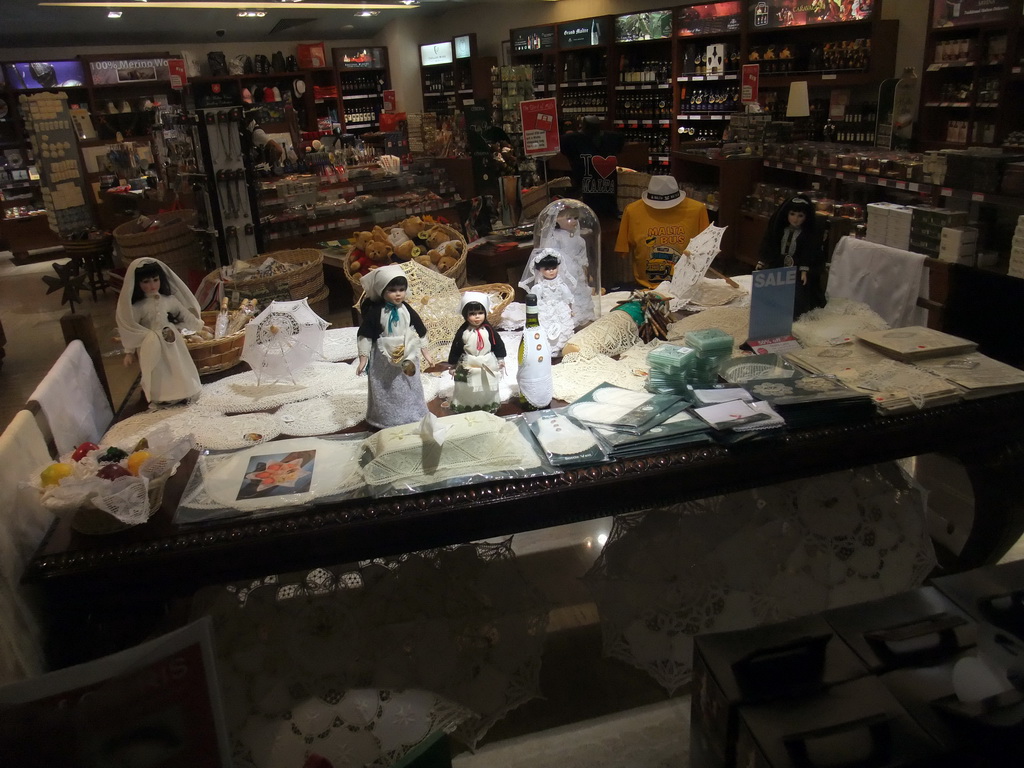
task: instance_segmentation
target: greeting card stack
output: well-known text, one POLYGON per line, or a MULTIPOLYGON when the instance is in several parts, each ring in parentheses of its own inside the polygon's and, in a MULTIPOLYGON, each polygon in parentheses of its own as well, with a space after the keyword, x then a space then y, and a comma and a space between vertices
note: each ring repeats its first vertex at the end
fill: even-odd
POLYGON ((922 326, 912 326, 887 330, 863 332, 858 334, 858 338, 889 357, 905 362, 911 362, 935 357, 957 355, 972 352, 977 348, 977 344, 969 340, 922 326))

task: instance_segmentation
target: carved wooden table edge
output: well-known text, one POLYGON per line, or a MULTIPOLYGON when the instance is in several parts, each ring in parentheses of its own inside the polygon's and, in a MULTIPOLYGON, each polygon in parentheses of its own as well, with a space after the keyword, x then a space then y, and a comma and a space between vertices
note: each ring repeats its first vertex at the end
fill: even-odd
POLYGON ((729 446, 703 445, 565 471, 558 475, 496 481, 405 496, 356 499, 259 518, 243 518, 186 528, 148 539, 122 539, 120 534, 82 542, 69 551, 46 553, 47 540, 27 567, 24 580, 48 590, 97 596, 130 589, 184 595, 204 585, 315 566, 351 562, 514 533, 740 490, 923 453, 944 452, 960 457, 973 477, 984 478, 984 507, 978 513, 988 521, 969 542, 968 564, 985 562, 998 553, 988 552, 1024 527, 1024 504, 1005 504, 1024 475, 1024 450, 1017 436, 1024 432, 1024 393, 1015 393, 863 421, 788 432, 777 437, 729 446))

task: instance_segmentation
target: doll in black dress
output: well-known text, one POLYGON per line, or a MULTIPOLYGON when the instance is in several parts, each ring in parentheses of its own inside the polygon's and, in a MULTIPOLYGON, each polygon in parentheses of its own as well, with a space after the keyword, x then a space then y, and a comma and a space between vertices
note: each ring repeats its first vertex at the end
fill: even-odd
POLYGON ((506 350, 502 339, 487 319, 488 296, 482 293, 467 292, 463 298, 461 311, 465 321, 456 333, 451 347, 448 361, 454 368, 455 385, 450 408, 456 412, 476 410, 496 411, 501 402, 499 392, 499 380, 505 364, 506 350))
POLYGON ((825 306, 826 298, 822 283, 825 260, 823 233, 818 224, 814 206, 810 199, 803 195, 797 195, 781 205, 772 216, 761 244, 758 263, 755 269, 767 269, 788 266, 797 266, 798 272, 794 304, 794 319, 812 309, 825 306))

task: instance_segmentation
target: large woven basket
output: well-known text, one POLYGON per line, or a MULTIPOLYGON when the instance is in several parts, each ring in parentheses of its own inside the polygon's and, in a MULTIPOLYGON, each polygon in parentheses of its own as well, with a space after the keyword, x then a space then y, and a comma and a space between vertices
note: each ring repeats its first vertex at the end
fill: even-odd
POLYGON ((627 205, 641 198, 642 193, 646 191, 651 178, 650 174, 642 172, 617 171, 617 204, 620 211, 627 205))
POLYGON ((194 210, 183 210, 159 214, 153 218, 160 223, 158 227, 143 231, 137 220, 130 221, 120 225, 112 231, 123 266, 127 266, 137 258, 150 257, 162 261, 176 274, 188 283, 190 271, 203 269, 202 250, 197 236, 192 228, 196 214, 194 210))
MULTIPOLYGON (((241 362, 241 354, 244 343, 244 328, 233 334, 221 338, 187 344, 188 349, 200 375, 210 374, 230 369, 241 362)), ((204 324, 214 328, 218 314, 217 311, 205 311, 201 313, 204 324)))
MULTIPOLYGON (((463 246, 463 253, 454 265, 448 270, 441 274, 454 280, 460 288, 466 285, 467 279, 467 264, 468 250, 464 235, 456 229, 450 226, 442 224, 430 224, 443 230, 449 235, 450 239, 460 241, 463 246)), ((360 282, 361 275, 349 270, 351 248, 343 261, 343 268, 346 276, 352 286, 354 296, 359 298, 362 294, 362 286, 360 282)), ((390 229, 391 225, 382 228, 386 231, 390 229)))
POLYGON ((323 253, 317 249, 306 248, 278 251, 261 255, 249 262, 254 265, 262 265, 269 257, 283 263, 298 265, 296 268, 280 274, 263 277, 253 277, 236 281, 224 280, 224 289, 227 296, 236 291, 243 298, 254 298, 262 307, 274 300, 296 300, 308 298, 311 306, 317 301, 326 301, 326 295, 323 270, 323 253))

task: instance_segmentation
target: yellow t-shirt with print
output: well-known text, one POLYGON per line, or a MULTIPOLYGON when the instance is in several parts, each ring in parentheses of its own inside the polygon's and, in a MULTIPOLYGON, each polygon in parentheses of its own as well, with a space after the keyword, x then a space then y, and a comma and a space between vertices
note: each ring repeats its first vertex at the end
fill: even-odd
POLYGON ((622 254, 632 254, 634 279, 639 285, 654 289, 660 282, 671 280, 675 266, 690 240, 710 225, 706 205, 686 197, 678 205, 665 209, 652 208, 640 199, 626 206, 621 219, 615 250, 622 254))

